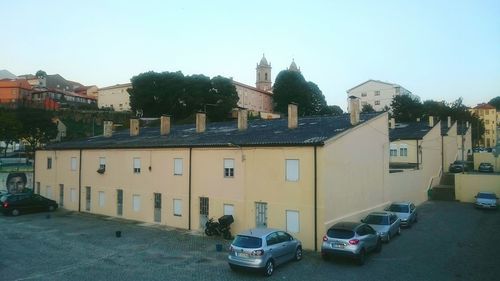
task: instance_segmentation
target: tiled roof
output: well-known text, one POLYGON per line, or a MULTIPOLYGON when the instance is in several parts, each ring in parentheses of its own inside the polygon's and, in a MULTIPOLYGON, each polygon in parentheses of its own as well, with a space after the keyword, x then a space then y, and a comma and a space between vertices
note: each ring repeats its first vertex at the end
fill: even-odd
POLYGON ((395 128, 389 130, 389 135, 390 141, 401 140, 419 140, 423 138, 433 127, 429 127, 428 123, 424 122, 413 122, 411 123, 397 123, 395 128))
POLYGON ((392 83, 382 81, 378 80, 370 79, 366 81, 353 87, 346 91, 348 93, 352 90, 367 83, 372 82, 380 83, 389 85, 395 87, 400 87, 400 85, 392 83))
POLYGON ((132 88, 132 83, 126 83, 124 84, 117 84, 112 86, 102 87, 104 88, 99 88, 99 90, 105 90, 117 88, 124 88, 122 87, 132 88))
MULTIPOLYGON (((350 116, 346 114, 341 116, 329 117, 304 117, 298 119, 298 129, 289 129, 287 125, 287 119, 261 120, 263 119, 249 121, 247 130, 243 131, 238 130, 236 121, 208 123, 206 131, 202 133, 196 133, 195 124, 172 126, 169 136, 161 136, 159 127, 151 128, 141 128, 139 136, 130 136, 129 130, 115 132, 112 137, 99 136, 77 141, 49 144, 46 149, 96 149, 129 148, 176 147, 213 147, 236 146, 304 146, 323 145, 326 140, 353 127, 350 123, 350 116)), ((371 113, 360 115, 361 124, 384 113, 371 113)))
POLYGON ((245 88, 258 92, 268 95, 272 95, 272 92, 268 91, 264 91, 252 86, 241 83, 233 80, 232 82, 235 86, 239 86, 245 88))
POLYGON ((479 104, 475 107, 473 108, 476 109, 496 109, 495 107, 491 105, 486 103, 481 103, 483 104, 479 104))

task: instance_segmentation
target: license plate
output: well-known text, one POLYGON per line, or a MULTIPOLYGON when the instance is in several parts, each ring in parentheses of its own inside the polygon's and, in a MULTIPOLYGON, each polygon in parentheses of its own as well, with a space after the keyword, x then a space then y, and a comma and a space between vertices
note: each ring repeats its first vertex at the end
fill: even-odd
POLYGON ((344 244, 334 243, 332 243, 331 246, 333 248, 344 248, 345 246, 344 244))
POLYGON ((249 254, 241 252, 236 252, 236 256, 240 257, 244 257, 248 258, 249 256, 249 254))

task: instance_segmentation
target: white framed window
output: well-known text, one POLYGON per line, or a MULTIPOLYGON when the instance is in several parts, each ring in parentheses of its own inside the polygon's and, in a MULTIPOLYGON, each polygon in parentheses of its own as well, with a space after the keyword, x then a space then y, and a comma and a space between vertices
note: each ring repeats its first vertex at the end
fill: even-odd
POLYGON ((173 199, 173 212, 174 216, 182 216, 182 200, 180 199, 173 199))
POLYGON ((133 202, 132 201, 133 205, 133 208, 134 212, 139 212, 140 210, 140 195, 134 195, 132 196, 133 202))
POLYGON ((47 159, 47 169, 52 169, 52 159, 53 158, 49 157, 47 159))
POLYGON ((391 144, 390 147, 390 155, 391 157, 395 157, 399 154, 397 152, 398 148, 397 145, 391 144))
POLYGON ((361 97, 366 97, 367 95, 367 93, 366 92, 362 92, 361 95, 361 97))
POLYGON ((380 101, 379 100, 375 100, 374 103, 376 105, 380 105, 380 101))
POLYGON ((99 195, 98 199, 99 207, 103 208, 105 204, 105 192, 103 191, 99 191, 98 195, 99 195))
POLYGON ((288 210, 286 212, 286 228, 288 232, 297 233, 300 231, 299 217, 299 213, 298 211, 288 210))
POLYGON ((72 171, 76 171, 77 169, 77 158, 75 157, 71 157, 71 169, 72 171))
POLYGON ((226 215, 234 215, 234 205, 232 204, 224 204, 223 207, 223 214, 226 215))
POLYGON ((286 159, 286 181, 293 181, 295 182, 299 180, 299 160, 297 159, 286 159))
POLYGON ((380 91, 375 91, 374 95, 377 96, 381 95, 380 94, 380 91))
POLYGON ((103 171, 106 167, 106 158, 104 157, 99 157, 99 169, 103 169, 103 171))
POLYGON ((404 156, 404 157, 408 156, 408 146, 406 144, 402 144, 400 147, 400 156, 404 156))
POLYGON ((181 158, 175 158, 174 161, 174 175, 182 175, 183 173, 183 159, 181 158))
POLYGON ((140 158, 133 158, 133 172, 136 173, 140 173, 141 171, 141 162, 140 158))
POLYGON ((234 159, 224 159, 224 177, 234 177, 234 159))
POLYGON ((70 191, 70 199, 72 203, 75 203, 77 201, 77 197, 76 188, 71 188, 70 191))

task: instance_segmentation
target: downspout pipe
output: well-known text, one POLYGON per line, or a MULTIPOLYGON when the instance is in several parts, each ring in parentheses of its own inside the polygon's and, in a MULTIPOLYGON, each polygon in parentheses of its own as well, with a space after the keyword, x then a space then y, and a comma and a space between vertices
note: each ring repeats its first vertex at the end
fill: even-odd
POLYGON ((417 170, 421 169, 420 168, 419 165, 419 153, 420 153, 419 151, 419 147, 418 140, 416 140, 416 145, 417 161, 417 170))
POLYGON ((188 192, 188 230, 191 230, 191 209, 192 199, 191 201, 192 191, 192 147, 190 147, 189 150, 189 173, 188 192))
POLYGON ((82 149, 80 149, 79 152, 79 186, 78 205, 78 212, 81 212, 81 197, 82 179, 82 149))
POLYGON ((314 250, 316 251, 318 250, 317 243, 317 233, 318 235, 317 227, 318 229, 317 222, 317 201, 318 197, 317 192, 317 146, 314 146, 314 250))

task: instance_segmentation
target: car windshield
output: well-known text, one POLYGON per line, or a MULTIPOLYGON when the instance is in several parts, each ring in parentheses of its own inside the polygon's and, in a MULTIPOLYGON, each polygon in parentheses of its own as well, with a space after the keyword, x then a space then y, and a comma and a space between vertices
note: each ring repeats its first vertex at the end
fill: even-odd
POLYGON ((332 228, 327 231, 327 236, 329 237, 341 239, 346 239, 351 238, 354 236, 354 232, 350 230, 340 229, 336 229, 332 228))
POLYGON ((364 222, 368 224, 385 225, 389 225, 389 219, 387 216, 377 215, 368 215, 364 221, 364 222))
POLYGON ((487 193, 478 193, 477 198, 490 199, 496 199, 496 195, 495 194, 487 193))
POLYGON ((392 204, 388 209, 389 211, 394 212, 407 213, 409 212, 409 208, 408 205, 404 205, 392 204))
POLYGON ((259 248, 262 246, 262 242, 260 238, 250 236, 238 235, 237 235, 232 244, 235 246, 243 248, 259 248))
POLYGON ((491 166, 491 164, 489 163, 481 163, 480 166, 491 166))

